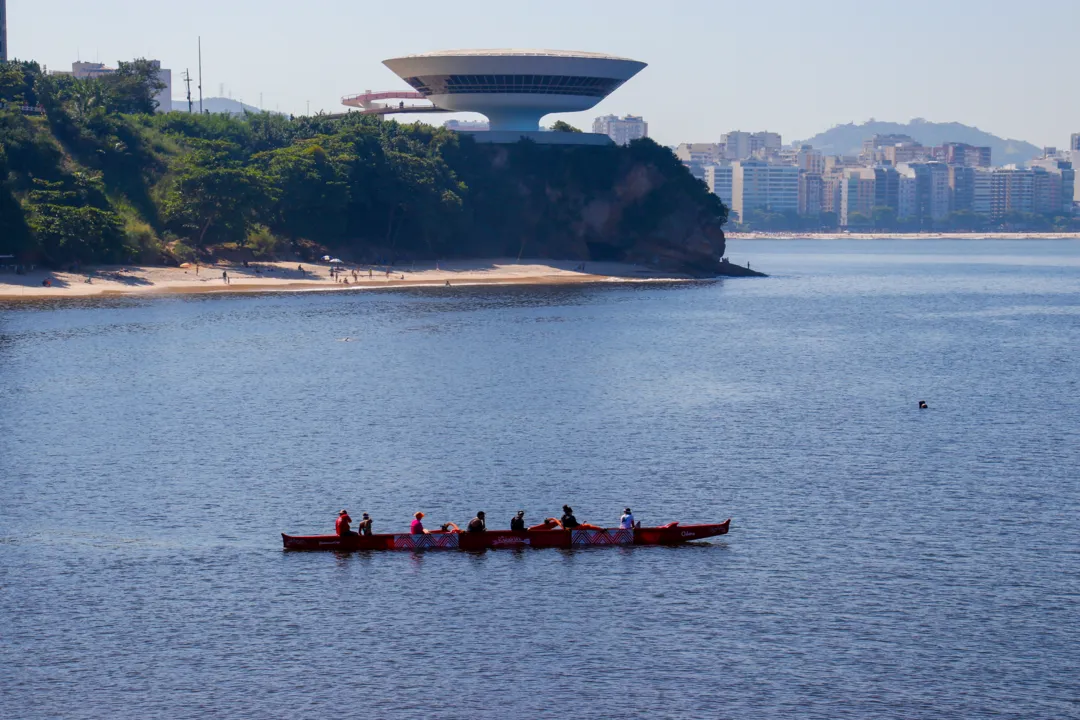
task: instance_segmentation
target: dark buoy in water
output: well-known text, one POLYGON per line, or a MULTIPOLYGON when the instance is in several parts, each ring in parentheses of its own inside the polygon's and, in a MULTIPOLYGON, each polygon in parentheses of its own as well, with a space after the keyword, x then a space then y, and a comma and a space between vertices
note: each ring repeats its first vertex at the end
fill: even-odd
POLYGON ((922 400, 920 400, 918 404, 919 409, 928 409, 928 406, 926 402, 922 400))

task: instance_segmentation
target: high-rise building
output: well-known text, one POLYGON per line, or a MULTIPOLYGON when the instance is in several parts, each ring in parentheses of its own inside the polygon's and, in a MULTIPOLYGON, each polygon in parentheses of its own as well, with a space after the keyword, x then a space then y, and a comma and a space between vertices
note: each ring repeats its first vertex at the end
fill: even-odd
POLYGON ((917 185, 914 173, 899 172, 898 193, 897 216, 898 220, 908 220, 915 216, 917 208, 917 185))
POLYGON ((1035 212, 1058 213, 1071 213, 1076 196, 1075 168, 1072 162, 1058 157, 1045 157, 1031 161, 1027 164, 1031 169, 1045 171, 1054 177, 1045 185, 1037 178, 1035 190, 1035 212), (1049 192, 1043 191, 1044 186, 1049 192))
POLYGON ((710 191, 719 197, 730 210, 732 206, 733 194, 733 170, 730 163, 726 163, 710 165, 704 168, 704 179, 710 191))
POLYGON ((953 211, 973 211, 975 203, 975 186, 976 166, 956 165, 948 165, 948 180, 951 198, 951 207, 953 211))
POLYGON ((1075 133, 1071 135, 1070 144, 1070 150, 1074 152, 1080 152, 1080 133, 1075 133))
POLYGON ((880 151, 886 147, 904 144, 911 145, 918 145, 917 141, 905 134, 876 134, 870 138, 864 140, 861 156, 864 161, 869 162, 879 162, 879 159, 875 157, 876 152, 880 151))
POLYGON ((887 207, 898 211, 899 203, 899 182, 900 176, 896 169, 890 166, 875 166, 873 170, 875 178, 875 184, 874 207, 887 207))
POLYGON ((7 30, 6 23, 6 0, 0 0, 0 62, 8 62, 8 56, 7 30))
POLYGON ((809 145, 803 145, 796 154, 795 159, 795 163, 803 172, 820 175, 825 172, 825 165, 823 153, 809 145))
POLYGON ((950 210, 949 166, 941 162, 903 163, 897 166, 897 171, 915 180, 915 198, 910 217, 921 223, 945 219, 950 210))
POLYGON ((757 160, 744 160, 732 162, 732 198, 731 209, 737 214, 740 221, 744 221, 749 210, 765 210, 771 212, 798 212, 799 169, 794 166, 776 165, 757 160))
POLYGON ((841 205, 841 190, 844 180, 844 176, 842 172, 832 172, 822 175, 821 213, 831 213, 836 215, 838 221, 841 205))
POLYGON ((722 136, 721 141, 725 147, 725 158, 729 160, 745 160, 753 157, 757 153, 764 156, 780 150, 782 146, 782 139, 780 134, 766 131, 753 133, 738 131, 733 131, 722 136))
POLYGON ((694 177, 705 180, 705 168, 711 165, 722 163, 724 159, 723 153, 724 147, 722 143, 682 143, 675 149, 675 155, 683 164, 687 166, 694 177))
POLYGON ((991 147, 985 146, 974 146, 963 143, 949 142, 943 144, 943 160, 949 165, 961 165, 969 167, 991 167, 991 147))
POLYGON ((630 115, 620 118, 615 115, 607 115, 595 119, 593 125, 593 133, 608 135, 617 145, 625 145, 634 140, 648 137, 648 125, 641 116, 634 116, 630 115))
POLYGON ((852 223, 856 214, 861 215, 868 220, 872 217, 872 213, 875 202, 876 184, 876 175, 873 168, 850 168, 843 171, 843 181, 841 185, 841 201, 839 215, 840 226, 847 226, 852 223))
POLYGON ((822 213, 824 184, 822 175, 817 173, 800 172, 799 179, 798 212, 800 216, 817 217, 822 213))

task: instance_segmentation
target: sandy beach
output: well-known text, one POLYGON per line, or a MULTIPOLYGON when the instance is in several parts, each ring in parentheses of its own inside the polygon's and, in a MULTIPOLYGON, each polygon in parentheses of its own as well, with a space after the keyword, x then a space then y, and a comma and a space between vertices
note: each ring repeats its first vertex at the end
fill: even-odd
POLYGON ((844 233, 833 232, 829 233, 797 232, 724 232, 727 240, 773 240, 782 239, 847 240, 942 240, 1045 240, 1052 239, 1075 240, 1080 239, 1080 233, 1025 233, 981 232, 931 233, 860 233, 856 232, 844 233))
POLYGON ((453 261, 388 268, 350 265, 336 278, 331 275, 331 265, 324 263, 313 264, 290 262, 257 262, 245 267, 239 262, 196 267, 99 266, 78 272, 55 272, 39 268, 22 276, 9 271, 0 273, 0 300, 86 297, 90 296, 301 291, 339 291, 394 287, 447 286, 490 284, 556 284, 688 279, 682 276, 624 263, 586 263, 583 270, 578 262, 568 261, 494 259, 486 260, 453 261))

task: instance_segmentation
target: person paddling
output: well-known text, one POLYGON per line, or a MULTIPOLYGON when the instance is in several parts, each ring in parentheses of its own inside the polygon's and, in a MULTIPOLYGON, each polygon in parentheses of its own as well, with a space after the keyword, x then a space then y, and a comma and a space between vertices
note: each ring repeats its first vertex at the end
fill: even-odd
POLYGON ((620 519, 620 529, 634 529, 634 519, 631 508, 627 507, 620 519))
POLYGON ((604 530, 601 527, 586 523, 580 523, 573 514, 572 508, 564 504, 563 509, 564 513, 559 522, 563 528, 569 530, 581 529, 604 530))
POLYGON ((429 534, 429 532, 423 527, 422 518, 426 515, 422 512, 419 511, 414 514, 414 519, 411 523, 410 528, 410 534, 429 534))
POLYGON ((354 536, 358 534, 350 530, 351 518, 346 510, 342 509, 340 512, 335 524, 336 534, 341 537, 354 536))
POLYGON ((475 517, 467 523, 467 532, 486 532, 486 520, 484 511, 479 511, 475 517))
POLYGON ((524 510, 519 510, 516 514, 514 518, 511 519, 510 524, 510 531, 524 531, 525 529, 524 510))

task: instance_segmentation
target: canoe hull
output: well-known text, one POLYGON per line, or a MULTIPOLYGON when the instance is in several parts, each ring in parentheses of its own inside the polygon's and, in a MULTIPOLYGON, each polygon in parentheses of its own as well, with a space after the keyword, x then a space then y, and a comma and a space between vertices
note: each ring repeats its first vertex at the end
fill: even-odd
POLYGON ((719 524, 685 525, 639 528, 632 530, 615 529, 593 530, 533 530, 519 531, 497 530, 480 533, 449 533, 435 532, 425 535, 397 534, 382 534, 340 537, 336 535, 292 536, 282 533, 284 549, 310 551, 316 550, 345 552, 365 550, 459 550, 474 551, 507 548, 532 548, 645 545, 675 545, 721 535, 728 534, 731 519, 719 524))

